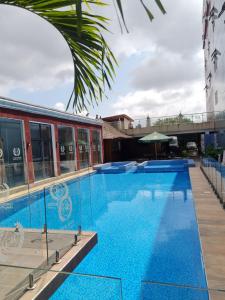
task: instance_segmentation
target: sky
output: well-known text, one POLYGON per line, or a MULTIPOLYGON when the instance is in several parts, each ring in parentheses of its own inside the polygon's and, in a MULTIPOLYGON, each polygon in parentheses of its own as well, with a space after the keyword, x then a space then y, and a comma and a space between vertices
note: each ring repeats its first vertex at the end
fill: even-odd
MULTIPOLYGON (((150 22, 139 1, 129 0, 123 0, 125 16, 129 30, 129 34, 121 33, 115 11, 112 5, 99 11, 111 19, 110 27, 111 33, 104 34, 118 61, 119 65, 116 69, 117 76, 112 86, 112 90, 107 92, 108 99, 93 108, 88 109, 91 116, 98 115, 102 117, 117 114, 125 113, 135 119, 144 118, 148 115, 152 117, 201 112, 205 112, 204 73, 204 63, 202 45, 202 0, 162 0, 168 14, 163 16, 153 1, 146 1, 155 15, 154 21, 150 22)), ((0 4, 0 95, 27 102, 56 108, 61 110, 65 108, 72 91, 73 81, 73 67, 72 58, 68 46, 59 32, 49 23, 37 16, 22 9, 0 4)))

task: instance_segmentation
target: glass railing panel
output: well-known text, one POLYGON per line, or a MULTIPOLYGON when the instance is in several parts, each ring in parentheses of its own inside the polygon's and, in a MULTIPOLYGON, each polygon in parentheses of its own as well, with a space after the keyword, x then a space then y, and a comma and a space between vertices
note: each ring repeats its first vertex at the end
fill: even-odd
POLYGON ((214 178, 214 161, 210 161, 209 168, 210 168, 209 173, 210 171, 210 180, 213 186, 214 178))
POLYGON ((225 166, 223 165, 221 165, 221 195, 222 193, 221 197, 222 203, 225 209, 225 166))
POLYGON ((215 300, 224 299, 225 295, 225 289, 209 289, 206 287, 200 287, 196 286, 184 285, 173 283, 147 281, 143 281, 141 285, 141 295, 142 295, 141 299, 146 300, 175 300, 173 299, 180 300, 215 300))
POLYGON ((214 189, 216 190, 217 184, 217 179, 216 168, 217 162, 213 162, 212 167, 212 181, 214 189))
POLYGON ((40 268, 33 268, 10 266, 0 267, 1 273, 5 275, 0 277, 0 299, 10 300, 15 299, 33 299, 37 297, 40 299, 74 299, 97 300, 101 299, 108 300, 122 300, 122 284, 121 279, 109 277, 92 275, 90 274, 78 274, 60 271, 58 271, 56 265, 55 270, 48 270, 40 268), (52 282, 51 286, 47 286, 52 282))
POLYGON ((81 237, 84 230, 86 231, 91 229, 92 221, 91 189, 91 181, 90 177, 93 172, 92 167, 89 167, 84 170, 77 171, 69 174, 69 177, 65 177, 57 178, 53 183, 49 183, 44 189, 44 213, 46 220, 47 233, 48 237, 46 238, 48 246, 48 257, 50 263, 56 259, 56 251, 61 258, 74 244, 81 237))
POLYGON ((29 189, 28 180, 28 168, 27 164, 18 162, 7 164, 0 160, 0 203, 2 203, 6 202, 14 197, 14 198, 19 196, 22 192, 27 193, 29 189))
POLYGON ((47 235, 48 255, 49 261, 51 262, 55 260, 57 254, 59 257, 59 259, 68 251, 72 248, 75 240, 75 234, 78 235, 78 229, 80 225, 80 207, 79 192, 71 189, 71 183, 66 181, 56 182, 57 183, 52 184, 44 189, 44 199, 45 211, 47 235))
POLYGON ((225 166, 219 162, 209 157, 207 158, 203 158, 201 161, 201 165, 202 169, 204 172, 210 183, 213 187, 220 200, 224 207, 225 209, 225 166))
MULTIPOLYGON (((117 278, 101 276, 94 275, 88 274, 82 274, 70 273, 66 280, 63 283, 54 293, 50 298, 52 300, 67 298, 68 299, 72 299, 75 294, 77 299, 94 300, 104 299, 105 300, 123 300, 122 287, 122 283, 121 279, 117 278)), ((62 272, 59 276, 65 276, 62 272)))
POLYGON ((84 176, 79 178, 80 195, 81 205, 81 226, 83 230, 87 230, 88 231, 92 229, 93 227, 93 213, 92 208, 93 210, 92 204, 92 200, 94 191, 93 182, 93 176, 92 178, 93 171, 92 167, 89 165, 87 170, 84 176))
POLYGON ((0 207, 0 263, 2 266, 7 265, 15 265, 19 267, 25 266, 30 267, 36 267, 42 265, 46 265, 47 260, 46 243, 45 237, 43 234, 44 229, 43 207, 44 209, 43 200, 43 191, 35 191, 29 188, 29 185, 23 186, 17 191, 10 189, 7 201, 1 202, 0 207), (27 257, 32 257, 32 259, 27 260, 27 257))
POLYGON ((129 128, 124 128, 124 125, 122 121, 109 122, 110 125, 120 130, 127 129, 138 129, 157 126, 158 127, 173 126, 177 126, 181 124, 187 125, 196 124, 201 124, 207 122, 211 122, 224 120, 225 116, 224 112, 218 113, 210 112, 207 112, 203 113, 188 114, 182 115, 173 115, 157 117, 151 117, 147 116, 142 118, 136 119, 129 125, 129 128))
POLYGON ((222 195, 222 181, 221 168, 221 164, 218 162, 216 162, 216 166, 215 170, 216 174, 216 191, 219 198, 221 201, 222 195))
POLYGON ((12 163, 5 163, 2 161, 0 161, 0 185, 5 184, 11 189, 16 188, 21 186, 25 186, 27 183, 27 168, 26 163, 16 161, 12 163))

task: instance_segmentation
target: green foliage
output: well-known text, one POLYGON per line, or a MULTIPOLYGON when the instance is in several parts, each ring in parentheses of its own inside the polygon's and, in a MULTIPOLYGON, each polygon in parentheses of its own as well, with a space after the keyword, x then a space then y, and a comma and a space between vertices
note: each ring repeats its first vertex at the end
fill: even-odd
POLYGON ((217 160, 218 160, 218 156, 223 154, 223 149, 221 148, 215 148, 211 145, 207 147, 205 151, 205 156, 207 157, 211 157, 217 160))
MULTIPOLYGON (((117 64, 116 60, 102 34, 104 31, 108 31, 108 20, 102 15, 97 15, 93 13, 95 7, 108 5, 107 1, 103 0, 14 0, 0 0, 0 4, 10 5, 20 7, 32 12, 41 17, 53 25, 62 35, 65 39, 70 49, 74 65, 74 88, 68 103, 67 109, 71 106, 75 112, 80 112, 89 105, 98 104, 106 93, 106 88, 111 89, 111 85, 115 77, 115 68, 117 64)), ((111 0, 116 1, 116 5, 119 12, 118 17, 122 17, 122 22, 127 29, 121 0, 111 0)), ((153 19, 153 16, 145 4, 140 0, 141 3, 151 20, 153 19)), ((163 14, 165 11, 160 0, 154 0, 163 14)))
POLYGON ((187 150, 183 150, 181 153, 182 157, 184 158, 188 157, 188 153, 187 150))
POLYGON ((171 124, 182 124, 193 123, 193 121, 189 118, 185 117, 180 113, 178 116, 165 118, 161 119, 158 119, 154 124, 154 126, 173 125, 171 124))

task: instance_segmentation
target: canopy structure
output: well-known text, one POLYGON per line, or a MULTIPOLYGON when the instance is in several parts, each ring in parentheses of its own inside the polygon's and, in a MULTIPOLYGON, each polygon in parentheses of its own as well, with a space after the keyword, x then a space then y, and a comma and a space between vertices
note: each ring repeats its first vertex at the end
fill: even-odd
POLYGON ((103 124, 103 139, 106 140, 122 139, 126 139, 131 138, 131 137, 121 132, 114 127, 109 124, 108 122, 104 121, 103 124))
POLYGON ((155 145, 155 156, 157 160, 157 143, 161 143, 170 141, 171 139, 171 137, 167 136, 157 132, 153 132, 152 134, 149 134, 140 139, 139 138, 139 142, 146 143, 154 143, 155 145))

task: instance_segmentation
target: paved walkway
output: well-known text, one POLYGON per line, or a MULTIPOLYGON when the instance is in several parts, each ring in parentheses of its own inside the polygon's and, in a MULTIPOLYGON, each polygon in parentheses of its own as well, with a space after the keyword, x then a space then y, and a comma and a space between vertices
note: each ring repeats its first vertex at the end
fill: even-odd
MULTIPOLYGON (((208 286, 211 289, 221 289, 225 290, 225 212, 202 172, 199 167, 194 168, 190 168, 190 175, 192 186, 193 195, 195 200, 196 212, 198 221, 201 240, 204 260, 205 264, 208 286)), ((211 292, 211 300, 225 300, 225 293, 221 292, 211 292)))

